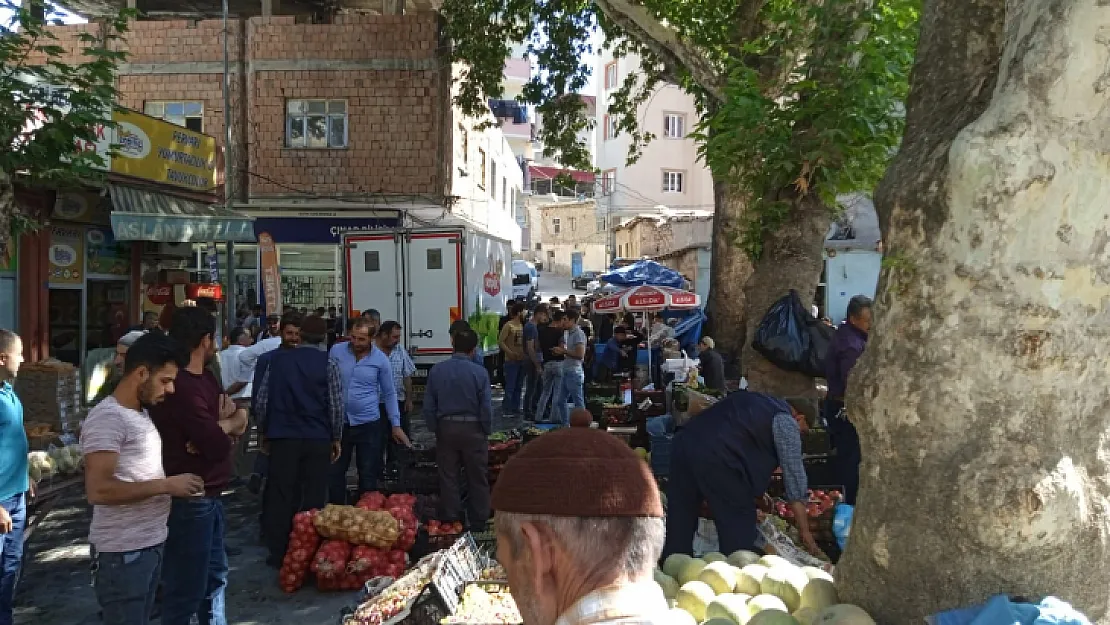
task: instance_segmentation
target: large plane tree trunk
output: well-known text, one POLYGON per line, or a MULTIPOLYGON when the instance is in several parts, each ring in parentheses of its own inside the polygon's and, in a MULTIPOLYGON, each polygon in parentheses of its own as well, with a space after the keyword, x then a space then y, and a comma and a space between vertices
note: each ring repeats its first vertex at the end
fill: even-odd
POLYGON ((746 336, 742 359, 744 373, 751 389, 791 398, 816 397, 813 377, 783 370, 761 356, 752 346, 755 333, 763 317, 772 304, 792 290, 796 290, 806 308, 810 306, 820 277, 823 260, 823 245, 830 221, 830 211, 815 197, 810 195, 796 202, 788 222, 764 238, 762 252, 744 288, 747 315, 746 336))
POLYGON ((712 237, 710 290, 707 306, 707 311, 710 323, 708 330, 716 342, 717 348, 730 363, 739 360, 745 340, 745 298, 744 287, 752 272, 752 266, 741 246, 740 239, 744 221, 744 212, 747 198, 737 185, 715 179, 714 183, 715 207, 712 237))
POLYGON ((842 600, 861 605, 881 623, 918 623, 928 613, 985 600, 995 593, 1060 596, 1103 625, 1110 623, 1110 345, 1110 51, 1110 7, 1104 0, 926 0, 903 145, 877 195, 887 252, 869 346, 849 380, 848 411, 861 435, 864 461, 854 527, 837 575, 842 600))

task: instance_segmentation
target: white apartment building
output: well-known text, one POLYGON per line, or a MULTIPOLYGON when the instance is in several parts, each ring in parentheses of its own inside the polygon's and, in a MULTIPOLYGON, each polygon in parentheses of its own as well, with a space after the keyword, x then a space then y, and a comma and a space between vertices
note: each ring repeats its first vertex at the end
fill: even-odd
POLYGON ((490 118, 480 119, 465 117, 457 107, 452 107, 453 139, 452 180, 451 194, 457 198, 450 212, 480 226, 495 236, 509 240, 515 253, 522 249, 521 225, 518 221, 518 205, 523 205, 524 174, 509 138, 505 133, 505 120, 500 128, 479 129, 479 125, 490 118))
POLYGON ((598 83, 597 108, 599 130, 596 154, 596 164, 601 173, 599 205, 611 208, 612 215, 628 217, 657 210, 659 205, 675 210, 714 210, 711 171, 697 158, 697 145, 688 135, 698 119, 694 98, 675 85, 663 84, 639 107, 637 118, 642 128, 656 136, 647 146, 638 161, 630 166, 626 165, 630 140, 627 134, 616 132, 616 117, 608 115, 609 93, 621 86, 627 76, 641 74, 639 57, 633 56, 614 59, 611 50, 602 49, 600 53, 596 70, 598 83))

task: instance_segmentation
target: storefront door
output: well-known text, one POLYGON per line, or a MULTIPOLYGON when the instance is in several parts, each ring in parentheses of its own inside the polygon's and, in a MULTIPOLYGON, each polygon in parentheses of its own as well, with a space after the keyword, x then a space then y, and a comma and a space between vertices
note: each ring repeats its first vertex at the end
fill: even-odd
POLYGON ((90 278, 87 283, 86 293, 87 301, 87 320, 86 351, 114 347, 119 338, 123 336, 129 328, 130 293, 130 282, 125 280, 107 280, 90 278))
POLYGON ((64 288, 50 288, 49 293, 49 351, 50 357, 79 366, 81 362, 83 339, 83 309, 82 302, 83 290, 80 286, 64 288))

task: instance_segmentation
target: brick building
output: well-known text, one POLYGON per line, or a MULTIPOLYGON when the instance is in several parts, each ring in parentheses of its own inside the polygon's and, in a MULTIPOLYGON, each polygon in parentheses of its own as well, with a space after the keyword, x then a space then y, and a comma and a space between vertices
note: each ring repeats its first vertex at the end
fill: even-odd
MULTIPOLYGON (((267 231, 279 246, 284 301, 299 307, 339 305, 339 237, 344 231, 405 224, 443 224, 450 214, 521 246, 514 210, 524 178, 500 129, 479 128, 480 120, 467 119, 451 104, 452 72, 437 13, 424 7, 399 8, 391 2, 292 0, 233 1, 229 28, 230 134, 225 127, 223 25, 203 0, 183 8, 163 0, 139 0, 137 8, 147 16, 132 22, 126 37, 127 62, 118 69, 119 104, 216 137, 221 145, 229 135, 231 208, 254 219, 256 235, 267 231)), ((236 244, 232 251, 238 304, 259 302, 257 246, 236 244)), ((61 46, 78 51, 81 33, 98 34, 100 25, 93 23, 52 28, 61 46)), ((207 242, 199 242, 181 263, 196 270, 209 267, 204 259, 207 242)), ((115 10, 110 1, 90 0, 72 7, 90 14, 115 10)), ((229 254, 220 246, 217 266, 221 280, 227 276, 229 254)))

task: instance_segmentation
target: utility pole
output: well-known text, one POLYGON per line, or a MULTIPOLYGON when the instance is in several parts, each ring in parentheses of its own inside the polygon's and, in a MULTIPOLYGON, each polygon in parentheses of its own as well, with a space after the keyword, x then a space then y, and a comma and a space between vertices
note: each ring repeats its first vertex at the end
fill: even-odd
MULTIPOLYGON (((232 199, 232 147, 230 78, 229 29, 229 11, 228 0, 222 0, 223 42, 223 92, 225 135, 224 195, 225 209, 231 211, 232 199)), ((226 253, 227 265, 227 292, 225 298, 226 319, 229 326, 236 320, 236 286, 234 242, 228 241, 226 253)))

